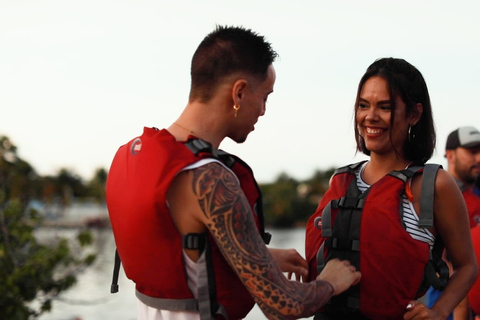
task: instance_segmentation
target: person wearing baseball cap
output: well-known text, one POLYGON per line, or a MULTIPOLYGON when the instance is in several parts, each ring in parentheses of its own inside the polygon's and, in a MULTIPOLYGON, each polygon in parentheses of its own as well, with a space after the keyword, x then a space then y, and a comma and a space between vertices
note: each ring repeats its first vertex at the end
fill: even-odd
POLYGON ((457 129, 450 133, 447 139, 446 150, 454 150, 460 147, 462 148, 471 149, 480 148, 480 132, 475 128, 471 126, 464 126, 466 127, 461 127, 457 129))
POLYGON ((448 172, 454 177, 462 192, 466 202, 469 213, 470 225, 472 229, 474 227, 480 223, 480 198, 474 193, 475 183, 480 174, 480 133, 475 127, 469 126, 465 126, 457 129, 450 133, 447 138, 445 156, 448 162, 448 172))
MULTIPOLYGON (((448 170, 457 181, 465 199, 469 213, 471 229, 472 241, 477 259, 480 263, 480 198, 474 193, 475 183, 480 175, 480 132, 474 127, 469 126, 467 127, 462 127, 454 131, 448 136, 446 146, 446 156, 449 166, 448 170)), ((459 312, 465 315, 472 312, 478 316, 480 313, 480 279, 477 279, 468 294, 467 299, 460 303, 459 307, 456 308, 455 315, 459 312)))
MULTIPOLYGON (((467 206, 469 216, 469 220, 473 238, 475 238, 474 233, 478 234, 477 241, 473 240, 473 244, 477 255, 478 260, 480 257, 480 226, 476 227, 480 224, 480 198, 474 192, 475 182, 480 174, 480 133, 475 127, 469 126, 464 126, 453 131, 448 135, 445 150, 445 156, 448 162, 448 167, 447 171, 453 176, 461 190, 467 206)), ((475 313, 480 313, 480 281, 477 280, 469 294, 469 298, 462 301, 453 313, 455 318, 463 318, 471 312, 469 305, 473 305, 475 313)), ((433 305, 442 292, 430 288, 427 294, 427 305, 433 305)), ((451 319, 452 315, 451 316, 447 319, 451 319)))

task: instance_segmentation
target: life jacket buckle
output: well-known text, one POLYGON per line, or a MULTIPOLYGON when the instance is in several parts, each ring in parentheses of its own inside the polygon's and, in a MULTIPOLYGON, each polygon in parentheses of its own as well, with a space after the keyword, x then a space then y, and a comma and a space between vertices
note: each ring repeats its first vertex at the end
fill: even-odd
POLYGON ((365 201, 364 199, 359 199, 355 197, 351 197, 343 196, 345 197, 341 197, 338 202, 338 206, 339 208, 350 209, 363 209, 363 208, 365 201))
POLYGON ((205 246, 206 242, 206 234, 190 233, 182 236, 182 246, 184 249, 197 250, 203 250, 205 246))

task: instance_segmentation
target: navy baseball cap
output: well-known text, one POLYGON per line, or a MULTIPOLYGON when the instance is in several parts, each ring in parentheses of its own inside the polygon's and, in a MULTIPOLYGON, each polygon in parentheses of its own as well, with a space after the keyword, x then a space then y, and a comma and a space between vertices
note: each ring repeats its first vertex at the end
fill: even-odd
POLYGON ((469 126, 461 127, 455 130, 449 134, 447 139, 446 146, 446 150, 450 150, 455 149, 459 147, 467 148, 471 148, 480 147, 480 132, 476 128, 469 126))

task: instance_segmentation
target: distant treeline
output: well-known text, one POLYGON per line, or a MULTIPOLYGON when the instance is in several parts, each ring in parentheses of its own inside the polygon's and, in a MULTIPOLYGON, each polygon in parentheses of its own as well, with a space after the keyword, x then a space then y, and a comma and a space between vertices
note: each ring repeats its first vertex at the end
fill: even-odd
POLYGON ((275 227, 290 227, 304 224, 315 211, 323 195, 327 190, 330 178, 335 169, 331 169, 324 171, 317 170, 308 180, 299 181, 289 176, 285 173, 280 174, 274 182, 267 184, 261 184, 260 187, 263 193, 263 201, 265 218, 266 224, 275 227))
MULTIPOLYGON (((108 174, 106 168, 98 168, 91 180, 85 181, 73 171, 66 169, 60 169, 57 175, 51 176, 40 176, 28 162, 18 157, 16 146, 11 143, 8 137, 0 136, 0 188, 6 191, 6 198, 17 198, 27 202, 33 199, 45 202, 59 202, 64 205, 68 205, 73 199, 93 199, 100 202, 105 202, 105 184, 108 174)), ((310 215, 314 213, 319 201, 328 187, 328 182, 334 170, 333 168, 325 171, 316 170, 311 178, 301 181, 294 179, 286 173, 280 174, 273 183, 259 184, 263 194, 263 204, 266 225, 274 227, 289 227, 304 224, 310 215)))
POLYGON ((97 169, 93 178, 89 181, 84 181, 79 175, 72 171, 67 169, 60 169, 57 175, 50 176, 41 176, 36 171, 28 162, 20 158, 17 153, 17 147, 11 143, 8 137, 4 136, 0 136, 0 190, 4 190, 6 199, 19 199, 25 203, 33 199, 48 202, 56 201, 66 205, 74 198, 85 198, 94 199, 101 202, 105 200, 105 184, 107 176, 107 171, 102 168, 97 169))

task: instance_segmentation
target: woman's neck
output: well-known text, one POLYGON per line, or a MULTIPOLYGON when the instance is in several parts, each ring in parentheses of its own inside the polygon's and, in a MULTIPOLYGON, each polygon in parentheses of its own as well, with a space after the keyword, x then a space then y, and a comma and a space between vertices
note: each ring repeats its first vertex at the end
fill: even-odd
POLYGON ((371 184, 375 183, 384 176, 390 172, 394 170, 402 170, 410 165, 411 161, 405 159, 401 159, 396 157, 385 157, 375 154, 371 155, 369 163, 367 164, 363 173, 362 178, 366 183, 371 184))

